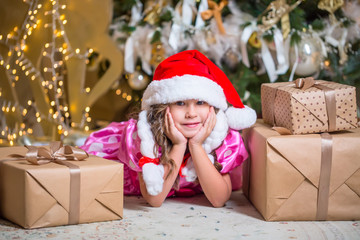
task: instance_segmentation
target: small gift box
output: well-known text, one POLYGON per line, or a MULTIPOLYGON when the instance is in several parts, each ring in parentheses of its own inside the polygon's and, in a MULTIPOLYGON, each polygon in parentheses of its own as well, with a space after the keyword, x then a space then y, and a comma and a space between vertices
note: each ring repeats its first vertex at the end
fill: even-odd
POLYGON ((327 132, 331 132, 355 128, 357 127, 356 91, 355 87, 337 83, 318 80, 315 81, 313 78, 301 78, 293 82, 266 83, 261 86, 262 115, 264 122, 274 126, 283 127, 289 130, 290 134, 301 134, 327 132))
POLYGON ((93 156, 80 149, 64 146, 58 142, 54 142, 48 147, 10 147, 0 148, 0 212, 3 217, 25 228, 34 228, 112 220, 121 219, 123 215, 123 164, 93 156))
POLYGON ((242 134, 250 154, 250 158, 243 164, 243 174, 244 178, 243 189, 245 194, 267 221, 283 221, 336 220, 360 220, 360 129, 330 133, 299 135, 281 135, 259 120, 254 127, 244 130, 242 134))

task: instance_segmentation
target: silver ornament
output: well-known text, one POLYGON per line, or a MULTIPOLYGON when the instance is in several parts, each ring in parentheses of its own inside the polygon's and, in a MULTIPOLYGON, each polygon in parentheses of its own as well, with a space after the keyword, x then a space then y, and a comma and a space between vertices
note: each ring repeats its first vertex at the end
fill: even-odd
POLYGON ((146 88, 149 83, 149 77, 145 74, 144 74, 139 71, 135 71, 134 73, 128 74, 126 76, 128 83, 131 88, 135 90, 142 90, 146 88))
POLYGON ((295 46, 291 48, 290 53, 290 62, 293 67, 296 60, 297 64, 295 72, 297 76, 311 76, 319 72, 320 70, 323 59, 320 40, 317 39, 309 35, 303 35, 301 42, 297 45, 298 51, 298 55, 296 57, 295 46))

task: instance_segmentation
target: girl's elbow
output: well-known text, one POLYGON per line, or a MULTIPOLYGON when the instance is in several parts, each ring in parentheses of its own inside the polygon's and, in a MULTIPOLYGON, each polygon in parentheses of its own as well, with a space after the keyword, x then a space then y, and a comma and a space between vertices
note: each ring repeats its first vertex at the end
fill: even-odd
POLYGON ((217 196, 208 197, 208 199, 212 205, 212 206, 216 208, 220 208, 223 207, 230 198, 230 193, 228 193, 224 195, 218 194, 215 195, 217 196))
POLYGON ((212 206, 215 208, 220 208, 224 206, 226 202, 222 201, 211 201, 212 206))
POLYGON ((152 207, 156 207, 157 208, 162 206, 162 202, 156 201, 147 201, 150 206, 152 207))
POLYGON ((152 197, 148 198, 145 198, 146 202, 152 207, 161 207, 164 200, 156 198, 151 198, 152 197))

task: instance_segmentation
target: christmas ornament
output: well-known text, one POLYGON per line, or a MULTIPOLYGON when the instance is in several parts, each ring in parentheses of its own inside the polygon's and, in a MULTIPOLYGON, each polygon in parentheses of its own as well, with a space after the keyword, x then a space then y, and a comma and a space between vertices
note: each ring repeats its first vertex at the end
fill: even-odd
POLYGON ((253 32, 250 37, 248 41, 250 45, 256 48, 260 48, 261 46, 261 41, 259 41, 257 32, 253 32))
POLYGON ((286 2, 286 0, 275 0, 277 1, 272 1, 266 9, 260 16, 262 16, 261 21, 262 19, 262 24, 258 25, 259 29, 262 33, 266 31, 276 24, 281 20, 281 23, 283 35, 284 40, 286 38, 290 32, 290 28, 289 13, 299 5, 302 1, 303 0, 299 0, 292 5, 290 7, 286 2))
POLYGON ((144 21, 147 22, 152 25, 159 21, 160 15, 163 9, 167 3, 167 1, 163 0, 159 0, 161 1, 148 1, 146 4, 145 10, 144 13, 145 16, 144 21))
POLYGON ((125 76, 130 87, 135 90, 141 90, 145 89, 149 82, 149 77, 145 74, 144 74, 139 70, 137 69, 134 73, 128 74, 125 76))
POLYGON ((303 35, 301 40, 299 44, 291 48, 290 53, 290 61, 292 65, 296 68, 295 73, 299 76, 310 76, 315 74, 319 72, 323 58, 322 60, 322 51, 321 44, 318 39, 315 38, 310 35, 303 35))
POLYGON ((162 43, 160 41, 152 44, 152 48, 151 55, 150 65, 155 69, 159 63, 165 59, 165 50, 162 43))
POLYGON ((343 0, 320 0, 318 4, 318 7, 319 9, 328 11, 330 14, 330 19, 332 23, 334 23, 336 22, 336 18, 334 14, 335 11, 342 6, 343 6, 344 2, 343 0))
POLYGON ((201 17, 205 20, 207 20, 211 18, 213 16, 217 24, 219 32, 222 34, 226 34, 226 32, 224 28, 221 16, 221 12, 224 7, 228 4, 228 1, 226 1, 222 0, 218 5, 216 2, 209 0, 208 1, 208 5, 209 9, 201 13, 201 17))
POLYGON ((230 48, 229 48, 224 55, 222 59, 222 60, 225 64, 228 67, 232 70, 235 70, 240 60, 240 55, 234 49, 230 48))
POLYGON ((345 44, 348 33, 348 29, 344 28, 342 22, 338 21, 337 20, 334 14, 335 11, 344 5, 344 1, 342 0, 321 0, 318 4, 318 8, 329 12, 330 25, 328 29, 327 33, 325 37, 326 42, 327 42, 331 45, 338 48, 340 58, 339 63, 342 65, 346 63, 348 58, 345 48, 345 44))

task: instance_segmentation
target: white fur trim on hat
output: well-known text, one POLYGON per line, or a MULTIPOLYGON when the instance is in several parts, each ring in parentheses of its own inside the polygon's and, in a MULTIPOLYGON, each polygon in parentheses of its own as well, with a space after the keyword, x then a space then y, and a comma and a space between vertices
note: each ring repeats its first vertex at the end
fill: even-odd
POLYGON ((244 107, 246 108, 239 108, 229 107, 225 112, 230 129, 231 128, 236 130, 240 130, 251 126, 256 122, 257 116, 255 110, 247 106, 244 107))
POLYGON ((220 86, 212 80, 205 77, 194 75, 187 75, 180 76, 175 76, 169 79, 157 80, 151 82, 146 89, 143 95, 142 102, 142 110, 148 110, 151 105, 158 104, 165 104, 180 101, 192 99, 201 100, 206 102, 212 106, 216 107, 220 109, 224 110, 228 107, 227 100, 223 91, 222 87, 220 86))
POLYGON ((212 151, 220 146, 227 135, 228 133, 228 128, 229 128, 225 114, 222 110, 219 110, 219 111, 216 116, 216 123, 212 132, 211 133, 203 143, 203 147, 206 153, 211 153, 212 151))
POLYGON ((147 120, 147 111, 145 110, 140 112, 139 117, 137 124, 138 135, 141 140, 140 149, 142 155, 151 158, 157 158, 154 154, 154 150, 155 142, 154 138, 150 125, 147 120))

